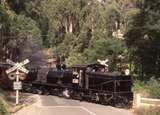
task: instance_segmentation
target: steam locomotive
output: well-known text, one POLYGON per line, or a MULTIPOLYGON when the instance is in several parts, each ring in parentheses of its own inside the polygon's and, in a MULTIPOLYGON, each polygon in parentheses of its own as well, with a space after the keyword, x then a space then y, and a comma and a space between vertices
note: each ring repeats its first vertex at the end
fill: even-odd
MULTIPOLYGON (((80 65, 75 65, 68 69, 61 68, 52 70, 49 71, 47 75, 47 79, 45 83, 43 82, 32 81, 28 82, 26 79, 25 83, 26 82, 30 83, 31 87, 35 93, 46 94, 56 95, 74 99, 83 100, 104 104, 113 104, 111 105, 119 104, 130 105, 132 102, 133 98, 133 94, 131 90, 132 84, 132 76, 130 75, 124 75, 123 73, 117 72, 105 72, 105 67, 104 65, 96 64, 82 64, 80 65)), ((33 78, 32 74, 30 72, 30 77, 28 76, 28 80, 31 77, 33 78)))
POLYGON ((32 68, 27 68, 31 70, 30 71, 27 76, 23 83, 23 91, 26 92, 36 93, 43 94, 49 94, 53 95, 62 96, 66 98, 69 98, 81 100, 85 100, 98 103, 105 104, 109 104, 114 105, 118 104, 131 105, 133 98, 133 94, 131 90, 132 84, 132 76, 130 75, 124 75, 123 73, 117 72, 105 72, 105 67, 104 65, 96 64, 82 64, 80 65, 75 65, 67 69, 64 67, 59 67, 56 69, 51 69, 48 73, 46 78, 46 82, 37 81, 37 77, 38 69, 32 68))

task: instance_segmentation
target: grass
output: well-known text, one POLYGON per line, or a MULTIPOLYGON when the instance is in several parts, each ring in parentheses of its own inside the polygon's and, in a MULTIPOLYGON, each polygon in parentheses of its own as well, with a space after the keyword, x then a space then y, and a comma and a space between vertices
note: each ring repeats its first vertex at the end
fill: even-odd
MULTIPOLYGON (((142 97, 153 98, 160 99, 160 80, 158 79, 151 78, 149 81, 142 81, 138 80, 134 82, 133 91, 136 93, 140 93, 142 97)), ((160 107, 141 107, 141 108, 134 110, 136 114, 137 115, 160 115, 160 107)))
POLYGON ((24 105, 15 106, 14 104, 15 102, 15 98, 13 97, 13 93, 4 92, 1 88, 0 91, 0 115, 10 115, 10 113, 14 113, 22 108, 24 105))
POLYGON ((152 78, 148 81, 140 81, 138 80, 134 82, 133 92, 134 91, 136 93, 140 93, 143 97, 156 98, 160 99, 160 81, 157 79, 152 78))
POLYGON ((135 113, 138 115, 160 115, 160 107, 151 107, 147 108, 149 107, 143 108, 145 107, 137 109, 136 108, 135 113))
POLYGON ((6 100, 6 97, 9 97, 4 95, 4 91, 0 89, 0 114, 5 115, 9 115, 9 113, 7 109, 9 106, 6 100))
POLYGON ((0 103, 0 114, 3 115, 8 115, 8 113, 6 109, 4 104, 1 102, 0 103))

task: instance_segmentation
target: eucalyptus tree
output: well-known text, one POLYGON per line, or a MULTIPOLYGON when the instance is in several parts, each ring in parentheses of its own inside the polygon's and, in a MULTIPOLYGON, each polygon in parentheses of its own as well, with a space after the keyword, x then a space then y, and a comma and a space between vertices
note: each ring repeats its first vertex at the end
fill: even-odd
POLYGON ((21 14, 17 14, 17 12, 11 8, 9 3, 7 1, 3 1, 3 5, 1 6, 3 13, 1 16, 2 22, 3 36, 0 38, 3 38, 3 52, 6 54, 2 54, 7 56, 3 58, 5 59, 6 58, 18 59, 17 58, 20 53, 20 45, 25 43, 25 40, 29 40, 29 39, 34 41, 36 39, 40 38, 40 31, 35 22, 35 21, 30 18, 25 16, 26 15, 21 14))
POLYGON ((111 19, 110 18, 113 12, 107 7, 105 6, 109 4, 105 4, 103 5, 98 2, 92 1, 93 2, 88 2, 90 3, 86 6, 90 9, 86 10, 88 11, 88 15, 86 15, 85 20, 83 24, 83 26, 77 38, 76 45, 73 51, 72 49, 66 61, 70 65, 78 62, 85 63, 91 63, 96 62, 99 57, 101 59, 110 58, 110 61, 113 62, 117 55, 123 53, 124 49, 124 43, 120 40, 116 39, 112 37, 112 32, 110 27, 110 23, 111 19))

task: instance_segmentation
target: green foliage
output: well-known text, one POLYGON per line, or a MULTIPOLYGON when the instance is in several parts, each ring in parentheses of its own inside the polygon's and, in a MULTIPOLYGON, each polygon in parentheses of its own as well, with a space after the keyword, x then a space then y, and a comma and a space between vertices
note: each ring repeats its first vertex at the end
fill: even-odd
POLYGON ((156 79, 152 78, 150 80, 145 82, 139 81, 135 81, 133 89, 133 91, 137 93, 141 93, 143 96, 147 97, 156 98, 160 98, 160 81, 156 79))
POLYGON ((0 104, 0 114, 4 115, 8 115, 8 114, 3 103, 1 101, 0 104))
POLYGON ((10 23, 10 33, 13 37, 8 43, 9 46, 14 47, 16 46, 18 42, 22 43, 26 38, 27 40, 27 38, 31 40, 34 39, 39 39, 40 37, 40 31, 38 27, 37 29, 36 23, 32 20, 31 19, 26 17, 23 15, 17 15, 19 16, 15 16, 13 20, 10 23))
POLYGON ((149 92, 153 98, 160 98, 160 82, 158 80, 152 79, 148 82, 148 87, 147 87, 149 91, 149 92))
POLYGON ((86 62, 86 58, 83 54, 79 53, 76 52, 78 51, 72 50, 69 54, 69 56, 66 60, 66 64, 69 66, 77 64, 83 64, 81 63, 85 64, 86 62))
POLYGON ((118 40, 110 38, 106 38, 105 34, 103 35, 100 34, 102 33, 95 33, 90 41, 90 43, 87 53, 90 62, 95 62, 98 58, 102 59, 103 58, 113 58, 111 57, 115 54, 116 55, 121 54, 124 50, 124 48, 122 44, 118 40))
POLYGON ((160 73, 159 69, 160 67, 160 62, 159 58, 160 54, 160 38, 159 40, 160 34, 160 10, 159 6, 160 2, 160 1, 157 1, 145 0, 142 6, 139 14, 135 17, 133 22, 128 31, 126 35, 126 42, 130 50, 132 58, 133 59, 138 70, 136 71, 141 71, 141 76, 145 79, 149 79, 149 78, 154 76, 158 78, 160 73))
POLYGON ((8 115, 7 108, 6 110, 7 106, 7 105, 5 101, 6 101, 6 95, 5 97, 4 92, 1 88, 0 90, 0 114, 4 115, 8 115))
POLYGON ((25 42, 26 39, 31 41, 38 40, 42 40, 45 47, 51 47, 55 50, 54 54, 65 57, 66 61, 65 62, 70 65, 76 63, 91 63, 95 62, 98 58, 102 59, 109 58, 113 69, 116 64, 116 59, 118 55, 123 54, 126 49, 124 45, 123 40, 118 40, 112 37, 112 32, 119 29, 125 32, 127 28, 128 22, 130 22, 132 17, 138 12, 136 5, 137 0, 109 0, 104 3, 99 2, 94 0, 58 0, 27 0, 21 1, 5 1, 6 7, 5 11, 9 11, 8 15, 10 18, 8 27, 9 31, 8 36, 16 36, 12 39, 7 39, 5 44, 9 46, 6 47, 10 47, 14 48, 18 43, 25 42), (78 58, 82 56, 84 58, 78 58), (117 21, 118 25, 115 24, 117 21))
POLYGON ((63 42, 58 45, 57 50, 58 55, 65 56, 65 57, 69 55, 69 53, 73 48, 75 41, 74 43, 75 36, 72 34, 66 34, 64 39, 63 42))
POLYGON ((146 83, 143 82, 138 80, 136 81, 134 81, 134 85, 133 90, 135 93, 141 93, 141 95, 145 96, 143 97, 148 97, 149 96, 149 92, 147 88, 146 87, 146 83))
MULTIPOLYGON (((21 14, 18 13, 23 12, 18 9, 19 6, 17 6, 17 10, 13 5, 22 4, 22 2, 18 3, 16 3, 16 1, 12 3, 12 2, 3 1, 3 5, 0 8, 0 12, 2 13, 2 17, 0 17, 0 24, 2 25, 1 28, 0 32, 1 36, 1 54, 4 60, 6 59, 4 58, 10 58, 14 59, 18 57, 19 55, 18 53, 14 53, 21 50, 22 50, 22 48, 24 44, 25 44, 27 40, 30 41, 37 41, 41 39, 40 36, 40 30, 37 26, 36 22, 29 17, 25 17, 27 16, 21 13, 21 14)), ((24 51, 20 51, 22 52, 24 51)))
POLYGON ((124 53, 125 49, 125 43, 124 45, 123 41, 110 37, 109 36, 107 32, 103 32, 103 31, 98 30, 93 32, 92 31, 92 36, 89 41, 88 46, 85 50, 84 49, 83 55, 86 59, 86 62, 90 63, 94 63, 97 62, 97 59, 104 59, 108 58, 110 61, 109 65, 111 70, 115 70, 117 69, 116 66, 116 62, 115 62, 118 56, 119 55, 124 53))

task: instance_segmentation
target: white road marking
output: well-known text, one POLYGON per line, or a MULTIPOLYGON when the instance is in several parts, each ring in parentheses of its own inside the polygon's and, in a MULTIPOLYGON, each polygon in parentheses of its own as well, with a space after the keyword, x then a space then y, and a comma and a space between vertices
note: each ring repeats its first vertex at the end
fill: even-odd
POLYGON ((37 94, 38 102, 37 100, 37 105, 42 106, 42 101, 39 94, 38 96, 37 94))
MULTIPOLYGON (((75 109, 73 108, 78 109, 76 108, 81 109, 83 110, 91 115, 97 115, 95 113, 86 108, 82 106, 66 106, 68 105, 64 106, 43 106, 42 104, 42 100, 38 94, 37 96, 38 100, 37 105, 38 108, 50 109, 55 108, 71 108, 75 109)), ((57 97, 52 97, 56 102, 58 104, 64 104, 65 103, 64 100, 62 100, 57 97)))
POLYGON ((37 107, 44 108, 81 108, 81 106, 40 106, 40 105, 37 107))
POLYGON ((90 114, 92 115, 96 115, 96 114, 86 108, 82 106, 80 108, 84 110, 90 114))
POLYGON ((73 109, 75 108, 78 109, 76 108, 81 109, 85 111, 91 115, 96 115, 96 114, 86 108, 82 106, 44 106, 40 105, 37 107, 42 108, 46 109, 44 108, 48 109, 59 108, 73 108, 73 109))

